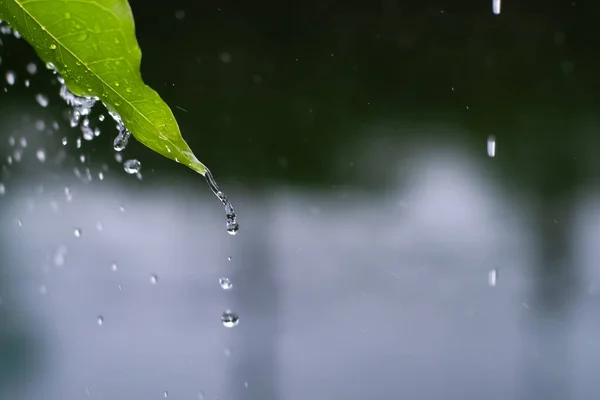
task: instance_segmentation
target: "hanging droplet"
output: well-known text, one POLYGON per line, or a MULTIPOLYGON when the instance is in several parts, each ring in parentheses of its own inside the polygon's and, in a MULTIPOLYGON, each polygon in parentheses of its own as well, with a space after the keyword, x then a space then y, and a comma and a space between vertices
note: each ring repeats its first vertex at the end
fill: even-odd
POLYGON ((97 324, 100 326, 102 326, 104 322, 104 320, 103 316, 98 316, 97 320, 97 324))
POLYGON ((123 163, 124 171, 129 174, 136 174, 140 171, 141 167, 141 163, 136 159, 130 159, 132 160, 127 160, 123 163))
POLYGON ((227 259, 229 260, 227 261, 232 261, 232 257, 230 256, 229 255, 227 259))
POLYGON ((158 280, 158 279, 157 275, 153 274, 152 274, 150 278, 150 282, 153 284, 157 284, 158 280))
POLYGON ((207 169, 205 173, 205 178, 211 190, 217 197, 225 207, 226 219, 226 227, 227 231, 230 235, 234 235, 238 232, 239 228, 239 224, 237 222, 237 217, 234 209, 232 205, 228 200, 226 196, 220 190, 210 171, 207 169))
POLYGON ((74 231, 74 236, 78 238, 81 237, 81 233, 82 233, 80 228, 75 228, 74 231))
POLYGON ((228 328, 232 328, 238 325, 239 323, 239 319, 238 315, 234 313, 230 310, 227 310, 222 314, 221 319, 223 326, 227 327, 228 328))
POLYGON ((223 277, 219 278, 219 283, 222 289, 225 290, 229 290, 231 289, 233 285, 230 279, 226 277, 223 277))
POLYGON ((118 268, 117 264, 116 263, 112 263, 111 266, 111 270, 114 272, 116 272, 118 268))
POLYGON ((113 143, 113 146, 115 151, 121 151, 125 149, 128 143, 129 137, 130 139, 131 134, 127 129, 123 129, 118 132, 117 138, 116 136, 113 143))
POLYGON ((4 195, 6 192, 6 188, 4 184, 2 183, 0 183, 0 196, 4 195))

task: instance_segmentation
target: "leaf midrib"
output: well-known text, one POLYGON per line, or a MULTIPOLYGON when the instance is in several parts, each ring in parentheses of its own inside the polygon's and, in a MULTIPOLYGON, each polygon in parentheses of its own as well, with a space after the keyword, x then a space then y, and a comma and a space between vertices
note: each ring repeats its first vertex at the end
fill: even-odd
MULTIPOLYGON (((96 73, 82 60, 49 31, 48 32, 47 28, 36 19, 19 0, 14 0, 15 2, 22 10, 25 13, 45 32, 59 45, 75 58, 86 69, 93 75, 106 87, 107 87, 120 98, 145 120, 158 131, 159 135, 158 136, 163 138, 177 150, 177 146, 167 137, 163 135, 157 127, 141 112, 130 102, 105 81, 96 73)), ((89 4, 95 4, 94 2, 89 4)))

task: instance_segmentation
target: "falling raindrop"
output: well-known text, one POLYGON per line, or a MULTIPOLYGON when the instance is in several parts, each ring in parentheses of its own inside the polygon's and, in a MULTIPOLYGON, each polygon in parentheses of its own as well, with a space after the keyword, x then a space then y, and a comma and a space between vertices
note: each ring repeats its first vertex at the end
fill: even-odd
POLYGON ((227 231, 230 235, 234 235, 238 232, 239 228, 239 224, 237 222, 237 217, 234 209, 232 205, 228 200, 226 196, 220 190, 210 171, 206 168, 205 177, 208 184, 212 191, 218 198, 225 207, 226 219, 226 227, 227 231))
POLYGON ((487 152, 489 157, 494 158, 496 154, 496 139, 494 135, 490 135, 487 140, 487 152))
POLYGON ((227 261, 232 261, 232 257, 230 256, 229 255, 227 259, 229 260, 227 261))
POLYGON ((225 290, 229 290, 231 289, 233 285, 230 279, 226 277, 223 277, 219 278, 219 283, 222 289, 225 290))
POLYGON ((79 228, 75 228, 74 231, 74 236, 78 238, 81 237, 81 229, 79 228))
POLYGON ((141 164, 138 160, 134 159, 132 159, 124 162, 123 167, 124 167, 124 171, 129 174, 135 174, 139 172, 141 168, 141 164))
POLYGON ((150 282, 153 284, 157 284, 158 280, 158 279, 157 275, 153 274, 152 274, 150 278, 150 282))
POLYGON ((168 398, 168 391, 165 391, 164 393, 164 397, 167 398, 168 398))
POLYGON ((488 282, 489 286, 494 287, 496 286, 497 280, 497 269, 493 269, 489 271, 488 276, 488 282))
POLYGON ((36 158, 42 163, 44 163, 46 160, 46 154, 44 150, 42 149, 41 149, 36 152, 36 158))
POLYGON ((37 66, 35 63, 31 62, 27 64, 26 69, 29 74, 32 75, 36 74, 37 70, 37 66))
POLYGON ((102 316, 98 316, 97 321, 98 326, 102 326, 104 322, 104 317, 102 316))
POLYGON ((67 201, 70 202, 72 199, 72 195, 69 187, 67 185, 64 190, 65 196, 67 201))
POLYGON ((111 266, 111 270, 113 271, 117 271, 118 267, 116 263, 112 263, 111 266))
POLYGON ((35 98, 38 104, 44 108, 48 106, 49 102, 48 97, 45 95, 41 93, 37 93, 39 94, 36 94, 35 98))
POLYGON ((6 80, 9 86, 10 85, 14 85, 16 80, 16 74, 12 71, 7 71, 6 74, 6 80))
POLYGON ((0 183, 0 196, 4 195, 6 192, 6 188, 4 184, 2 183, 0 183))
POLYGON ((501 11, 501 0, 492 0, 492 4, 493 12, 495 15, 499 15, 501 11))
POLYGON ((238 315, 234 313, 230 310, 227 310, 222 314, 221 319, 223 326, 224 326, 228 328, 232 328, 238 325, 239 321, 239 319, 238 315))

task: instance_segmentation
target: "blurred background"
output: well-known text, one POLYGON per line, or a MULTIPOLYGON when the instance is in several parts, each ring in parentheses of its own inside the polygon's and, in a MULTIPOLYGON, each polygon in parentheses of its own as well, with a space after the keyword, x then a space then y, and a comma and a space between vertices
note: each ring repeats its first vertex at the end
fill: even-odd
POLYGON ((600 259, 599 134, 600 6, 587 1, 503 1, 501 15, 492 15, 492 1, 317 0, 277 2, 269 0, 130 0, 142 49, 142 75, 173 109, 184 136, 200 160, 207 164, 239 213, 240 231, 235 237, 226 234, 224 210, 201 177, 132 141, 120 158, 111 147, 117 128, 99 103, 89 119, 102 133, 91 141, 81 139, 81 129, 68 127, 69 108, 58 95, 59 84, 26 42, 8 33, 0 36, 0 399, 196 399, 245 400, 420 399, 424 400, 599 399, 600 259), (122 160, 141 160, 140 176, 125 174, 122 160), (239 324, 227 329, 220 320, 226 309, 239 315, 239 324), (229 278, 232 287, 224 291, 219 278, 229 278))

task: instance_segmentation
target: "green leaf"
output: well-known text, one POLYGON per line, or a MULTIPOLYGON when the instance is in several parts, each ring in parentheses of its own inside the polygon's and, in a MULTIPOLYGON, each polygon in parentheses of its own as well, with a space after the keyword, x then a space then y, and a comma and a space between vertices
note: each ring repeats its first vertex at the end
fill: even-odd
POLYGON ((70 91, 79 96, 97 96, 112 111, 118 113, 126 127, 138 141, 165 157, 184 164, 202 175, 206 174, 206 168, 195 156, 181 135, 178 125, 171 110, 155 91, 144 84, 140 73, 141 51, 136 40, 133 16, 127 0, 0 0, 0 17, 21 34, 35 49, 44 62, 54 64, 70 91))

